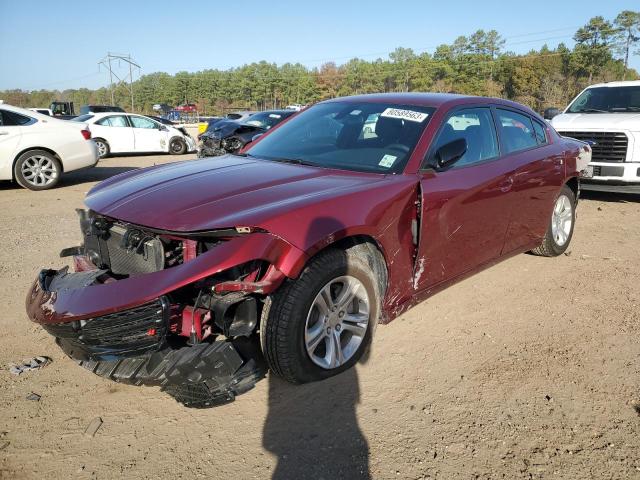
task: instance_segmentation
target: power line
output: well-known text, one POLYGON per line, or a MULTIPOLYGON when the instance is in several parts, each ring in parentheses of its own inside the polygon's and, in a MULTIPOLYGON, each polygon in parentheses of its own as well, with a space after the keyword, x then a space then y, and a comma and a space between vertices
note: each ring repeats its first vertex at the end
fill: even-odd
POLYGON ((141 67, 131 58, 130 54, 121 54, 108 52, 107 56, 102 59, 98 62, 98 66, 102 65, 109 69, 109 74, 110 82, 111 102, 113 106, 115 104, 114 93, 114 86, 113 77, 115 76, 119 83, 125 83, 128 77, 132 113, 134 109, 133 72, 134 67, 141 71, 141 67), (121 78, 116 74, 112 67, 112 60, 123 61, 128 64, 129 70, 129 74, 121 78))

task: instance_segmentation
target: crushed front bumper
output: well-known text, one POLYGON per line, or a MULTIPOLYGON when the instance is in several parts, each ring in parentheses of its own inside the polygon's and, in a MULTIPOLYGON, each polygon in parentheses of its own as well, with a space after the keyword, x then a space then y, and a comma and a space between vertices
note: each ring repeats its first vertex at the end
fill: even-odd
POLYGON ((249 291, 266 295, 275 290, 288 274, 298 274, 307 257, 299 250, 275 236, 259 232, 230 239, 201 255, 180 265, 119 280, 103 281, 106 270, 91 270, 70 273, 67 269, 42 271, 34 282, 26 298, 27 315, 56 338, 56 342, 67 355, 95 373, 119 382, 160 386, 183 404, 193 407, 207 407, 232 400, 238 394, 250 388, 267 373, 256 334, 231 340, 222 336, 220 340, 192 345, 174 342, 170 331, 171 299, 176 290, 255 259, 268 261, 273 267, 263 281, 251 283, 232 281, 218 283, 215 288, 227 292, 249 291))

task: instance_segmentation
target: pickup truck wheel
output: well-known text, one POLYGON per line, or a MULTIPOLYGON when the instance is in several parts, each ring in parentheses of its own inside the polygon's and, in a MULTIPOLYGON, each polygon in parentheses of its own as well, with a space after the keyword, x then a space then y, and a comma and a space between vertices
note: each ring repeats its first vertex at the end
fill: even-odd
POLYGON ((555 202, 548 228, 543 241, 541 245, 531 252, 537 255, 551 257, 560 255, 566 251, 571 241, 575 222, 575 195, 571 189, 565 184, 559 194, 555 202))
POLYGON ((263 311, 260 334, 263 353, 273 373, 292 383, 305 383, 331 377, 353 366, 362 356, 370 344, 372 332, 380 315, 380 297, 374 274, 365 258, 347 250, 332 249, 320 254, 309 263, 297 280, 289 280, 273 295, 268 299, 263 311))
POLYGON ((103 158, 107 157, 110 153, 110 148, 108 143, 106 140, 99 138, 95 138, 94 141, 97 147, 98 153, 99 158, 103 158))
POLYGON ((180 138, 175 138, 171 140, 170 145, 170 153, 176 155, 181 155, 186 153, 187 151, 187 146, 185 142, 185 141, 180 138))
POLYGON ((51 153, 41 150, 32 150, 24 153, 18 158, 14 166, 14 176, 19 185, 25 188, 36 191, 48 189, 54 187, 59 181, 62 170, 60 163, 51 153))

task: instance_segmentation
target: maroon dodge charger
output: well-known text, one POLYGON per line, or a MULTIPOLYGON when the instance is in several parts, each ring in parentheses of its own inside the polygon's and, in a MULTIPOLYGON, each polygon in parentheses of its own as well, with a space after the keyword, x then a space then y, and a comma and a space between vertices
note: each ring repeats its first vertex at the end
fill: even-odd
POLYGON ((65 249, 60 255, 73 257, 73 269, 43 270, 28 293, 26 305, 29 318, 51 333, 65 353, 86 368, 111 380, 139 385, 158 385, 185 405, 201 408, 226 402, 252 387, 269 370, 291 382, 301 383, 324 379, 352 367, 368 348, 377 323, 388 322, 415 304, 454 283, 508 257, 525 252, 551 257, 565 252, 572 238, 580 175, 592 155, 588 144, 561 137, 531 109, 506 100, 441 94, 382 94, 342 98, 322 102, 296 115, 257 139, 239 154, 156 166, 120 174, 95 186, 86 197, 87 210, 79 210, 83 245, 65 249))

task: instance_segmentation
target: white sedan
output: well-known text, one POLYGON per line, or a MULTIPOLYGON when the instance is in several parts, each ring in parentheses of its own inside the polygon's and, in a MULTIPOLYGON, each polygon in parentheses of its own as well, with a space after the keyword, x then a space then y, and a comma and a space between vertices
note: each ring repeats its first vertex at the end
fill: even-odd
POLYGON ((57 184, 62 173, 94 166, 98 161, 98 153, 96 145, 91 139, 91 133, 86 124, 70 122, 53 118, 39 113, 5 104, 0 104, 0 180, 13 180, 23 187, 32 190, 42 190, 50 188, 57 184))
POLYGON ((97 146, 101 158, 113 153, 130 153, 163 152, 175 154, 182 154, 196 150, 196 143, 185 131, 156 121, 148 117, 141 115, 112 112, 105 113, 87 114, 75 118, 71 121, 87 123, 97 146))

